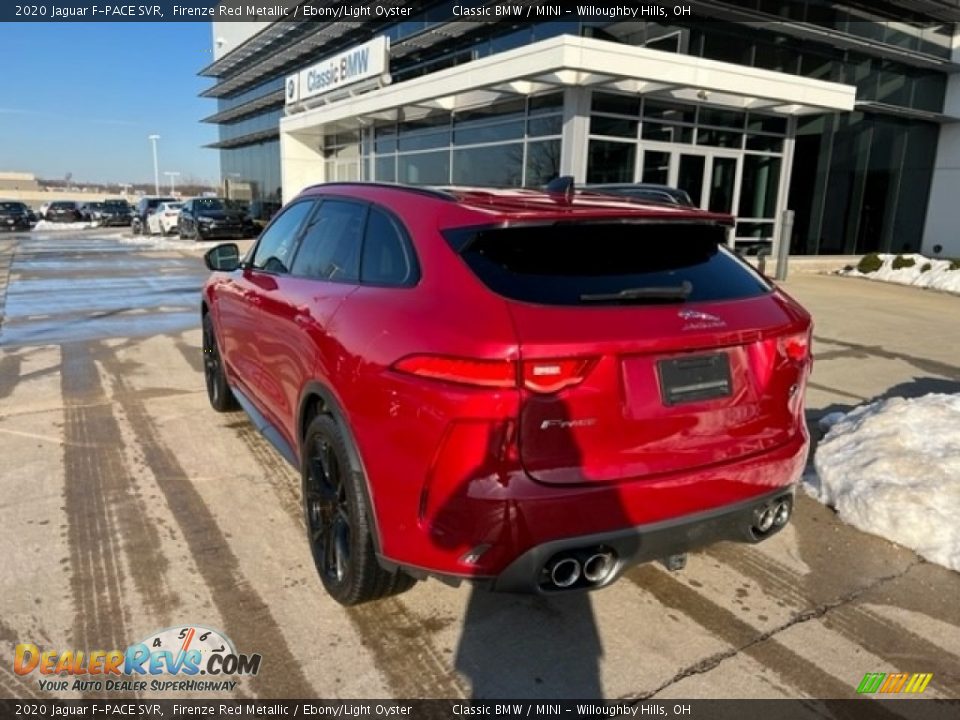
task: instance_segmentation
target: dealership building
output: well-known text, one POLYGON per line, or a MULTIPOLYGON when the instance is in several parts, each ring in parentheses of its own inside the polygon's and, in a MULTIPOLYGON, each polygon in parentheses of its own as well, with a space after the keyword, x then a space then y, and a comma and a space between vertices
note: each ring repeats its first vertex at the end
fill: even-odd
POLYGON ((355 18, 270 22, 214 22, 214 61, 201 72, 214 80, 202 96, 217 99, 217 111, 204 120, 218 125, 223 181, 247 186, 257 200, 288 200, 306 186, 324 181, 367 180, 435 185, 539 186, 557 175, 572 175, 578 183, 664 183, 684 188, 698 206, 736 215, 735 241, 749 245, 781 237, 785 209, 795 212, 789 247, 794 254, 858 254, 874 251, 915 252, 960 257, 960 44, 953 19, 960 16, 957 0, 910 0, 906 2, 821 3, 792 0, 736 0, 695 4, 692 15, 673 16, 672 4, 643 16, 566 14, 563 7, 533 1, 523 20, 493 15, 495 4, 382 1, 353 7, 395 7, 406 15, 397 19, 357 10, 355 18))

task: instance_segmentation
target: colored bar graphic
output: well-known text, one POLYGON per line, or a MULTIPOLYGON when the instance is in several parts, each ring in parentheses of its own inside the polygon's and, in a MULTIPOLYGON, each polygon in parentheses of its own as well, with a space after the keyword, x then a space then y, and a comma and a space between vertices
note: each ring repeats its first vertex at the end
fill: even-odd
POLYGON ((887 674, 883 673, 867 673, 864 677, 857 689, 857 693, 859 694, 876 693, 887 674))
POLYGON ((933 673, 909 673, 902 672, 889 674, 883 673, 866 673, 857 688, 857 694, 890 693, 922 693, 933 678, 933 673))

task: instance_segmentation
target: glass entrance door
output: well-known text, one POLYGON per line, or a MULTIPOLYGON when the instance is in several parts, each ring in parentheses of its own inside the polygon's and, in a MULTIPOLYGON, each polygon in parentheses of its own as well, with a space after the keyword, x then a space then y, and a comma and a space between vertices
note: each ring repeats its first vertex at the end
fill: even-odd
POLYGON ((640 170, 640 182, 666 184, 686 191, 695 205, 703 209, 723 213, 735 213, 740 188, 742 165, 740 153, 711 150, 707 151, 694 151, 669 147, 647 146, 643 151, 640 170))
POLYGON ((694 204, 699 207, 703 207, 703 191, 707 156, 701 154, 681 153, 676 153, 675 165, 677 165, 675 186, 687 192, 694 204))

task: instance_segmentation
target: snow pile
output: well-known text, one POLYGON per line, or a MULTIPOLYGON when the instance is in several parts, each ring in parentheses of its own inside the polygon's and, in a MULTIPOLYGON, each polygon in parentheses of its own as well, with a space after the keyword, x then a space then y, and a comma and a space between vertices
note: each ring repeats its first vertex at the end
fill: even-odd
MULTIPOLYGON (((124 235, 117 239, 120 243, 146 249, 171 250, 196 249, 204 246, 192 240, 182 240, 175 236, 166 236, 154 235, 150 236, 138 235, 124 235)), ((210 247, 215 246, 211 243, 210 247)))
POLYGON ((52 222, 45 220, 39 220, 33 228, 36 231, 72 231, 89 229, 99 227, 95 224, 90 222, 52 222))
POLYGON ((834 423, 816 451, 815 464, 820 486, 807 489, 818 500, 835 508, 842 519, 860 529, 911 548, 927 559, 960 572, 960 406, 960 395, 931 394, 924 397, 907 400, 900 398, 879 401, 857 408, 834 423))
POLYGON ((882 266, 875 272, 863 273, 855 269, 840 272, 845 275, 881 281, 928 288, 960 294, 960 268, 950 270, 952 261, 932 258, 917 254, 904 254, 899 256, 891 254, 879 254, 878 256, 882 261, 882 266), (912 259, 915 263, 911 266, 894 269, 893 264, 897 257, 907 260, 912 259), (928 264, 929 268, 925 272, 923 268, 928 264))

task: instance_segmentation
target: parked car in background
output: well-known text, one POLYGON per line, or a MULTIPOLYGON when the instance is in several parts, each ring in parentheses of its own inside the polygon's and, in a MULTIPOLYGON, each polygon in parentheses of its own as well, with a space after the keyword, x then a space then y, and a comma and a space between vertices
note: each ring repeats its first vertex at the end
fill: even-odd
POLYGON ((29 230, 34 223, 31 219, 32 213, 28 207, 23 203, 18 201, 0 200, 0 230, 14 231, 17 230, 29 230))
POLYGON ((45 219, 49 222, 77 223, 84 222, 84 215, 80 208, 80 203, 73 201, 55 201, 50 204, 45 215, 45 219))
POLYGON ((247 217, 242 205, 235 201, 217 197, 200 197, 187 200, 181 210, 178 229, 179 237, 185 239, 205 240, 218 238, 239 239, 255 235, 256 231, 247 217))
POLYGON ((147 234, 156 234, 165 235, 170 234, 176 231, 178 227, 180 212, 183 206, 183 202, 162 202, 157 207, 154 212, 147 216, 147 234))
POLYGON ((666 185, 650 183, 616 183, 612 184, 589 184, 581 186, 583 192, 610 194, 643 201, 661 202, 689 207, 694 207, 692 200, 685 190, 666 185))
POLYGON ((114 226, 130 226, 132 222, 134 213, 132 208, 126 199, 119 198, 105 200, 101 211, 100 224, 105 227, 114 226))
POLYGON ((175 198, 168 196, 143 196, 138 201, 135 207, 134 214, 131 225, 133 234, 149 233, 149 228, 147 224, 147 219, 149 215, 153 214, 161 203, 172 202, 178 202, 175 198))
POLYGON ((80 204, 80 210, 85 221, 90 222, 96 225, 100 225, 103 206, 103 202, 85 202, 80 204))
POLYGON ((246 216, 248 221, 256 228, 257 232, 263 229, 280 209, 282 205, 278 202, 260 200, 256 200, 251 202, 247 210, 246 216))
POLYGON ((204 258, 212 273, 204 288, 201 310, 203 362, 209 402, 218 412, 241 406, 301 474, 306 536, 321 580, 333 599, 348 605, 389 596, 430 575, 479 581, 495 590, 549 595, 606 587, 636 563, 662 559, 678 570, 688 551, 720 540, 760 543, 787 525, 809 448, 803 397, 811 365, 811 317, 796 301, 732 254, 723 242, 733 217, 692 208, 629 202, 589 193, 469 188, 432 189, 368 183, 336 183, 307 188, 278 214, 242 260, 236 243, 216 246, 204 258))

